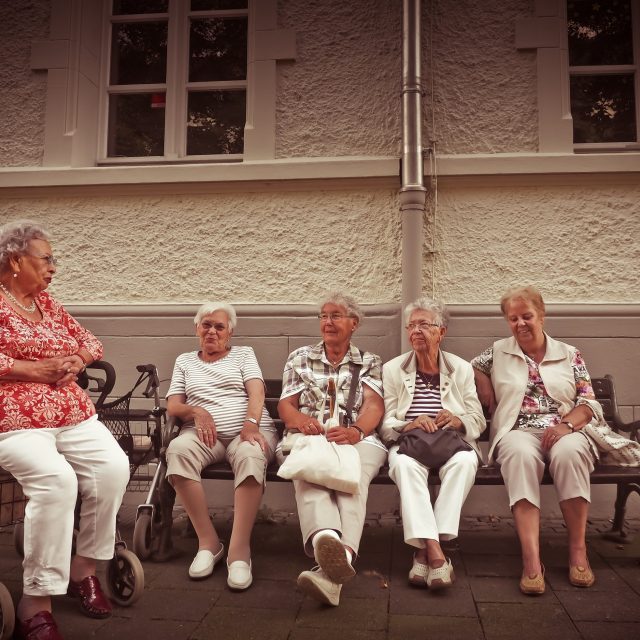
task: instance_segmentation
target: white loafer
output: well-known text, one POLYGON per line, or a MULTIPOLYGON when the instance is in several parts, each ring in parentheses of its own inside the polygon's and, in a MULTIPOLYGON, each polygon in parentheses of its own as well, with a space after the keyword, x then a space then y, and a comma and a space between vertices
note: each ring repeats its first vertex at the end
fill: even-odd
POLYGON ((209 550, 199 550, 189 568, 189 577, 194 580, 198 580, 206 578, 212 574, 215 566, 224 555, 224 546, 221 544, 219 551, 215 554, 209 550))
POLYGON ((347 558, 345 548, 341 541, 329 535, 321 535, 315 546, 315 558, 318 564, 329 579, 335 583, 342 584, 353 578, 356 574, 355 570, 347 558))
POLYGON ((300 590, 307 595, 322 603, 334 606, 338 606, 342 584, 334 583, 318 565, 311 570, 300 573, 297 580, 297 584, 300 590))
POLYGON ((251 561, 247 562, 238 560, 231 563, 227 563, 228 573, 227 583, 230 589, 235 590, 246 590, 252 583, 252 568, 251 561))

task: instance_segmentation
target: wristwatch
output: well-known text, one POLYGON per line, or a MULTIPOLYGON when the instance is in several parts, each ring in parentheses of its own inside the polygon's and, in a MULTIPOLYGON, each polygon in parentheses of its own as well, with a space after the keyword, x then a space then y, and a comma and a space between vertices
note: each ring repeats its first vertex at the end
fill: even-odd
POLYGON ((576 430, 575 426, 569 421, 564 421, 564 420, 559 424, 564 424, 568 426, 571 432, 574 433, 576 430))
POLYGON ((259 425, 258 421, 254 418, 250 417, 246 418, 245 417, 245 422, 249 422, 257 426, 259 425))
POLYGON ((361 441, 365 438, 365 434, 363 430, 361 428, 354 424, 348 426, 351 428, 356 429, 359 433, 359 441, 361 441))

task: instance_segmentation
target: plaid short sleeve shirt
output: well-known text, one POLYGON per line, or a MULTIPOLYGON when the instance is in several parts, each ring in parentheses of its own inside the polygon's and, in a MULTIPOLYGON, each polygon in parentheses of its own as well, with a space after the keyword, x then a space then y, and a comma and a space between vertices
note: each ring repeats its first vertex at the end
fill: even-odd
POLYGON ((333 378, 336 384, 337 400, 340 410, 345 410, 351 384, 351 373, 350 362, 361 365, 353 412, 355 419, 362 404, 364 390, 363 385, 367 385, 381 396, 383 395, 381 358, 377 355, 369 352, 362 352, 352 344, 341 362, 334 369, 326 358, 323 341, 315 345, 302 347, 292 352, 285 364, 281 398, 286 398, 300 393, 299 410, 303 413, 317 419, 321 422, 325 422, 328 416, 328 401, 325 406, 329 378, 333 378))

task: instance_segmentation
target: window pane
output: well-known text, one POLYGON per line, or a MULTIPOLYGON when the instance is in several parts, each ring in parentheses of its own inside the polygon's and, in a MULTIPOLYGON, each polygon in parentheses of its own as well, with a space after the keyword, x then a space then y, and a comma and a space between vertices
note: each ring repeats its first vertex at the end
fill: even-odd
POLYGON ((243 150, 243 140, 246 117, 246 96, 244 91, 208 91, 204 92, 190 92, 188 100, 187 146, 187 155, 222 154, 241 154, 243 150))
POLYGON ((246 79, 247 57, 247 18, 242 18, 232 19, 200 19, 191 21, 190 34, 189 67, 189 81, 194 82, 246 79))
POLYGON ((164 83, 166 78, 167 21, 154 22, 114 24, 112 28, 112 44, 110 78, 110 84, 164 83))
POLYGON ((159 13, 166 13, 168 10, 168 0, 114 0, 113 5, 113 15, 127 15, 136 14, 159 13))
POLYGON ((107 153, 109 157, 133 157, 160 156, 164 155, 164 139, 165 113, 164 104, 160 99, 161 94, 141 94, 111 95, 109 99, 109 116, 108 149, 107 153))
POLYGON ((191 11, 212 10, 243 9, 247 9, 247 0, 191 0, 191 11))
POLYGON ((569 58, 571 66, 595 65, 633 64, 632 28, 630 0, 570 0, 567 5, 568 13, 569 58))
POLYGON ((571 77, 571 108, 573 119, 574 143, 597 142, 636 142, 636 126, 633 74, 619 75, 575 76, 571 77))

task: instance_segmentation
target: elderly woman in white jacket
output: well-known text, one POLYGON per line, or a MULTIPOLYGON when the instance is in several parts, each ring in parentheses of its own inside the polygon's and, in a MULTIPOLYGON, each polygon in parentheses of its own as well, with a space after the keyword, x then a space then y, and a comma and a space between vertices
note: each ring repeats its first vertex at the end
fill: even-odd
POLYGON ((451 560, 446 558, 440 545, 440 540, 450 540, 457 537, 462 506, 474 482, 480 456, 476 441, 487 425, 476 392, 473 369, 468 362, 452 354, 440 350, 440 344, 447 331, 448 315, 442 303, 423 297, 408 305, 405 310, 406 327, 413 350, 386 363, 383 368, 385 415, 380 429, 381 437, 390 446, 389 473, 400 491, 405 543, 416 548, 408 580, 413 585, 436 589, 450 586, 455 578, 451 560), (398 437, 414 429, 433 432, 439 429, 456 429, 470 446, 469 450, 456 452, 440 469, 429 469, 415 459, 398 451, 398 437), (442 488, 432 508, 428 487, 429 472, 439 473, 442 488))

